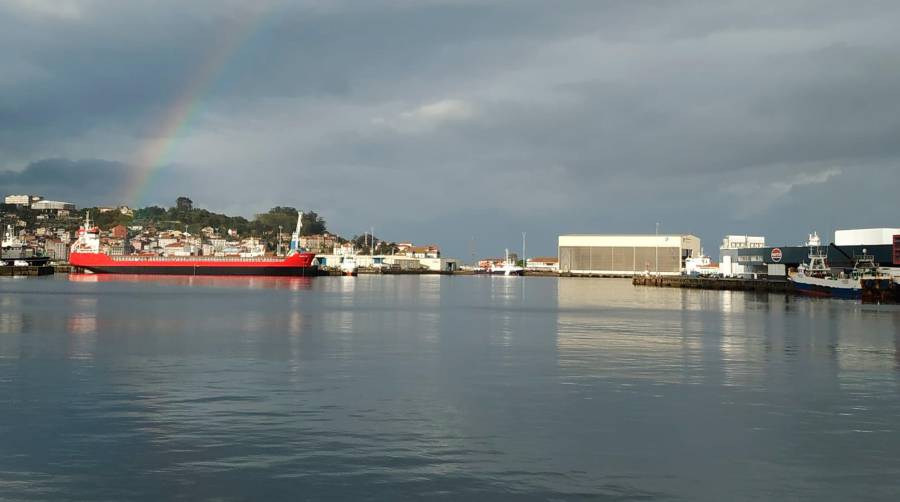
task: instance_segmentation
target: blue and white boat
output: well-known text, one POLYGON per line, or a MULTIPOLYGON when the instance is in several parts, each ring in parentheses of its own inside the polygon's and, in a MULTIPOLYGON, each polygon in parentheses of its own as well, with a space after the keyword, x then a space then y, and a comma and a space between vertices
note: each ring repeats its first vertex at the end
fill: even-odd
POLYGON ((842 272, 835 275, 827 264, 825 254, 816 248, 811 248, 809 256, 809 263, 802 264, 796 273, 789 277, 797 292, 805 295, 846 299, 858 299, 862 297, 864 279, 878 279, 882 277, 888 277, 881 273, 874 261, 874 257, 865 253, 856 257, 854 269, 849 275, 842 272))

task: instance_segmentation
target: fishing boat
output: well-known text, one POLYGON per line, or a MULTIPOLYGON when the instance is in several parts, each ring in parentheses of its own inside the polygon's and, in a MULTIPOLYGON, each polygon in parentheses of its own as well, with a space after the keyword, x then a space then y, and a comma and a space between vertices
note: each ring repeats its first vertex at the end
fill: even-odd
POLYGON ((798 292, 804 295, 848 299, 859 299, 863 297, 864 284, 870 285, 884 283, 883 288, 890 288, 891 276, 881 272, 872 255, 868 254, 864 248, 862 254, 855 257, 854 267, 850 273, 841 272, 834 274, 827 263, 825 254, 816 248, 811 248, 809 256, 809 262, 800 266, 797 272, 788 278, 798 292))
POLYGON ((490 264, 489 273, 493 275, 514 276, 519 276, 524 275, 524 268, 515 264, 510 258, 508 249, 505 250, 505 261, 501 264, 490 264))
POLYGON ((788 278, 793 285, 796 291, 802 294, 810 296, 842 298, 853 299, 859 298, 861 293, 858 280, 854 282, 848 277, 839 277, 834 275, 827 263, 826 255, 817 247, 811 247, 808 257, 808 263, 801 264, 797 271, 788 278))
POLYGON ((49 257, 42 255, 15 235, 14 229, 12 225, 7 225, 2 241, 0 241, 0 265, 19 266, 39 266, 46 265, 49 261, 49 257))
POLYGON ((286 256, 265 256, 258 249, 235 256, 184 256, 132 255, 110 256, 101 252, 99 229, 91 224, 90 215, 87 215, 84 225, 79 229, 76 241, 71 247, 69 261, 76 270, 90 273, 107 274, 152 274, 175 275, 233 275, 256 276, 298 276, 317 275, 318 268, 313 264, 315 253, 304 252, 299 245, 299 235, 301 227, 302 212, 298 216, 296 229, 292 236, 290 251, 286 256))

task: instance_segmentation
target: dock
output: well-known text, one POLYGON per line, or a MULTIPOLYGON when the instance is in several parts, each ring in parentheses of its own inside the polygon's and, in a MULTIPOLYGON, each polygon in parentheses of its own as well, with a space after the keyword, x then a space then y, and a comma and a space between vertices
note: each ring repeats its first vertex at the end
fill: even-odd
POLYGON ((781 279, 752 279, 730 278, 718 278, 683 276, 634 276, 632 283, 637 286, 646 286, 695 289, 718 290, 750 291, 772 293, 793 293, 793 288, 789 281, 781 279))
POLYGON ((0 266, 0 276, 37 276, 52 275, 55 271, 53 266, 45 265, 43 266, 0 266))

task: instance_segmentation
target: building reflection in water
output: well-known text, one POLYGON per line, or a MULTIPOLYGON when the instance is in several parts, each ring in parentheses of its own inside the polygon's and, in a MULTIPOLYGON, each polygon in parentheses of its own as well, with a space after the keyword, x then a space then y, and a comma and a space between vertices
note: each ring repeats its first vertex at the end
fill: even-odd
POLYGON ((97 316, 98 298, 93 296, 76 296, 70 300, 66 322, 66 332, 69 338, 67 349, 67 358, 72 359, 94 359, 97 350, 98 328, 97 316))
POLYGON ((644 379, 660 382, 687 383, 699 377, 694 369, 702 363, 701 328, 695 312, 700 308, 695 299, 686 299, 676 291, 651 290, 647 288, 635 288, 628 280, 560 278, 558 289, 558 339, 559 365, 576 374, 607 379, 644 379))
POLYGON ((0 334, 16 334, 22 332, 25 324, 24 315, 22 311, 22 297, 11 294, 0 294, 0 334))
POLYGON ((900 313, 894 306, 867 306, 852 302, 810 299, 774 294, 633 287, 629 281, 560 278, 558 290, 558 346, 561 366, 586 375, 605 378, 648 379, 656 382, 721 384, 750 388, 766 387, 788 378, 811 378, 810 385, 844 385, 853 387, 876 372, 896 378, 892 371, 899 366, 897 344, 900 313), (799 368, 807 368, 799 375, 789 375, 799 368))

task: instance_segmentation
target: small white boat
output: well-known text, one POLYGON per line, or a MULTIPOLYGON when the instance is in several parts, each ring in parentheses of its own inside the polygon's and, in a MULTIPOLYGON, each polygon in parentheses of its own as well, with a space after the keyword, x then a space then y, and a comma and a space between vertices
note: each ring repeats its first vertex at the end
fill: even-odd
POLYGON ((358 266, 354 257, 350 256, 342 258, 340 265, 340 270, 342 275, 349 276, 356 276, 358 273, 358 266))
POLYGON ((500 265, 492 264, 489 270, 489 274, 496 275, 512 276, 514 275, 519 276, 524 275, 524 268, 515 264, 510 258, 508 249, 506 249, 506 255, 504 263, 500 265))

